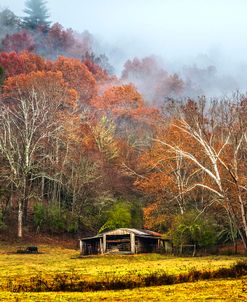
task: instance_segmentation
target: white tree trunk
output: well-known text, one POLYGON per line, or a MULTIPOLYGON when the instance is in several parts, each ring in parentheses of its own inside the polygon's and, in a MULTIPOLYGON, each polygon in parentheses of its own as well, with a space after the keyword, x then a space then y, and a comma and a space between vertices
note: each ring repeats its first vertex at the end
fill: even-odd
POLYGON ((22 238, 23 234, 23 213, 22 204, 23 203, 19 202, 18 213, 18 237, 21 238, 22 238))

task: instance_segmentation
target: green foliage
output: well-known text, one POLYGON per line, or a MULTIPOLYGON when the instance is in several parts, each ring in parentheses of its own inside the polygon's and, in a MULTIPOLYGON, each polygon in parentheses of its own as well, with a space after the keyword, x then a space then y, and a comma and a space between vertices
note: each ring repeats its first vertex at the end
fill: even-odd
POLYGON ((66 229, 65 224, 66 226, 66 218, 63 211, 57 205, 53 205, 48 208, 47 218, 47 222, 49 226, 53 232, 58 232, 62 231, 66 229))
POLYGON ((170 233, 173 240, 174 245, 195 244, 201 247, 210 247, 216 244, 217 237, 217 228, 215 224, 212 220, 204 218, 201 216, 197 217, 198 214, 195 212, 189 212, 182 215, 178 215, 174 220, 170 233))
POLYGON ((37 228, 37 230, 41 228, 45 223, 46 217, 46 213, 45 206, 41 203, 39 203, 34 206, 34 223, 37 228))
POLYGON ((73 214, 74 213, 67 212, 66 219, 66 231, 70 233, 76 233, 78 231, 79 225, 78 219, 77 215, 73 214))
POLYGON ((136 228, 143 228, 143 211, 141 203, 139 200, 135 200, 131 206, 131 227, 136 228))
POLYGON ((3 230, 7 228, 7 227, 4 221, 4 218, 3 213, 1 208, 0 211, 0 230, 3 230))
POLYGON ((104 231, 111 230, 117 228, 131 227, 131 209, 129 204, 122 201, 116 203, 113 207, 108 213, 108 218, 104 225, 100 228, 99 233, 103 232, 104 231))
POLYGON ((25 3, 26 7, 24 11, 28 16, 23 18, 23 26, 26 28, 31 29, 33 30, 39 28, 37 27, 42 27, 46 28, 49 27, 50 23, 48 20, 49 17, 48 10, 46 7, 46 1, 42 0, 27 0, 25 3))
POLYGON ((34 223, 38 230, 41 229, 56 233, 67 232, 73 233, 77 232, 78 228, 78 222, 77 217, 67 210, 56 205, 51 205, 46 207, 44 204, 39 203, 34 206, 34 223))
POLYGON ((4 81, 5 71, 4 73, 4 69, 0 64, 0 87, 3 83, 4 81))

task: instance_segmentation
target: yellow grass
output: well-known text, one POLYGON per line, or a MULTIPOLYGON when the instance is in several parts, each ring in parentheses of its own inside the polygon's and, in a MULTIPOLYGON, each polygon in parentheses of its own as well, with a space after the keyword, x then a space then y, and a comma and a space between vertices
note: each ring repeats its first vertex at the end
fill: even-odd
POLYGON ((97 277, 103 274, 122 274, 143 272, 142 274, 160 271, 164 271, 170 274, 177 274, 187 272, 193 269, 201 270, 206 269, 214 270, 223 267, 229 267, 239 259, 247 260, 247 257, 223 256, 212 256, 191 258, 170 256, 154 254, 130 255, 113 255, 78 258, 80 252, 75 250, 57 247, 52 247, 43 245, 39 247, 39 251, 44 252, 41 254, 6 254, 6 252, 13 252, 17 250, 16 246, 12 247, 0 245, 0 278, 5 278, 7 273, 9 277, 14 276, 27 275, 40 273, 78 273, 97 277))
POLYGON ((151 287, 140 288, 131 290, 108 291, 77 293, 18 293, 0 292, 0 301, 18 302, 29 301, 37 301, 41 302, 50 301, 58 302, 59 301, 68 302, 72 301, 76 302, 83 301, 91 302, 106 301, 130 301, 130 302, 167 301, 181 302, 186 301, 212 301, 217 302, 222 301, 233 302, 242 301, 247 302, 247 277, 236 280, 227 279, 208 281, 201 281, 193 283, 186 283, 167 286, 151 287))
MULTIPOLYGON (((193 258, 179 258, 172 256, 154 254, 132 255, 123 255, 88 257, 78 258, 80 251, 58 247, 53 247, 46 245, 40 245, 39 249, 43 254, 14 254, 18 247, 14 246, 0 245, 0 280, 1 288, 11 280, 16 284, 20 284, 31 283, 30 279, 35 276, 43 276, 48 279, 53 277, 57 274, 70 274, 79 278, 78 280, 87 280, 94 282, 108 278, 119 278, 119 280, 130 280, 151 274, 167 273, 169 275, 177 275, 189 272, 195 270, 201 271, 208 270, 213 271, 223 267, 228 268, 239 260, 247 261, 247 257, 221 256, 213 256, 193 258)), ((76 293, 61 293, 52 292, 42 293, 11 293, 7 291, 0 292, 0 301, 143 301, 233 301, 247 301, 246 291, 247 285, 247 277, 237 279, 231 279, 203 281, 155 287, 148 287, 138 288, 131 290, 108 291, 76 293)))

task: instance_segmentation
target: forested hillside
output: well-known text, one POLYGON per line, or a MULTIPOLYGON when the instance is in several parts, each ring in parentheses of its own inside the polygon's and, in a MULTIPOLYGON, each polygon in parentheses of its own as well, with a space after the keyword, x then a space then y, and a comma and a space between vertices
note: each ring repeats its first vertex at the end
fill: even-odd
MULTIPOLYGON (((50 22, 45 2, 41 0, 28 0, 25 7, 26 18, 20 18, 7 8, 0 12, 0 215, 0 232, 22 237, 29 232, 88 235, 118 227, 147 228, 163 232, 177 244, 196 244, 201 247, 210 247, 218 243, 242 241, 247 251, 247 97, 239 93, 233 93, 231 97, 209 99, 204 96, 194 98, 186 96, 190 90, 194 96, 198 93, 190 82, 166 71, 154 57, 132 59, 127 61, 120 76, 116 76, 110 58, 96 49, 97 41, 87 30, 80 34, 57 23, 50 22)), ((204 76, 210 78, 214 71, 209 68, 204 76)))

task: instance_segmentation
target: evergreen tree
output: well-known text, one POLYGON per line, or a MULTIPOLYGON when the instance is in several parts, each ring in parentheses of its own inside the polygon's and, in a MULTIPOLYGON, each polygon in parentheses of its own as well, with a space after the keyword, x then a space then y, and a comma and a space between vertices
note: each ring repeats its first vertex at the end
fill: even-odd
MULTIPOLYGON (((20 18, 16 16, 13 12, 8 9, 3 9, 5 10, 0 11, 0 40, 3 40, 7 34, 11 35, 20 30, 21 22, 20 18)), ((1 46, 0 44, 0 51, 2 51, 1 46)))
POLYGON ((49 27, 50 23, 48 20, 49 19, 49 15, 48 10, 46 7, 46 1, 44 0, 27 0, 25 3, 26 7, 23 11, 28 15, 25 17, 23 17, 23 26, 28 29, 32 29, 33 30, 38 28, 36 27, 43 27, 45 31, 49 27))
POLYGON ((8 29, 8 33, 13 32, 11 31, 19 30, 20 22, 19 16, 18 18, 12 11, 8 9, 5 9, 0 12, 0 22, 1 30, 5 29, 6 32, 8 29))

